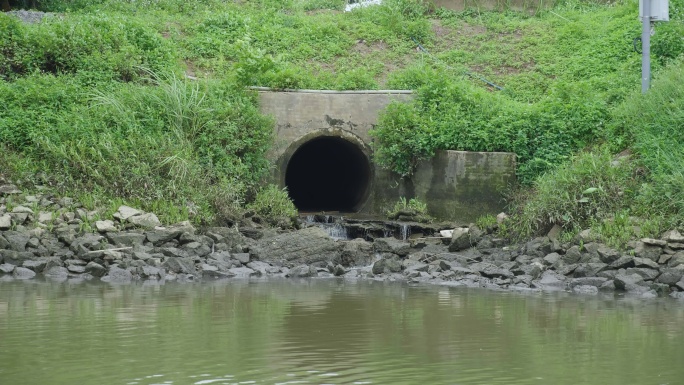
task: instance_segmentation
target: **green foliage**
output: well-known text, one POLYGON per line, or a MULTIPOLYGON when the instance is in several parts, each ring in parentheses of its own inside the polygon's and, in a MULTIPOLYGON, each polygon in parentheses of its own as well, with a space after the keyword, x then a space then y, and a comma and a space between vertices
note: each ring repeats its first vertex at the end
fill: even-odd
POLYGON ((477 227, 481 229, 493 229, 497 227, 498 227, 497 218, 493 215, 489 214, 485 214, 477 218, 476 223, 477 227))
POLYGON ((428 212, 427 204, 415 198, 412 198, 407 201, 405 197, 400 197, 398 201, 395 203, 393 208, 387 212, 387 218, 392 219, 407 220, 421 222, 431 222, 433 219, 428 212))
POLYGON ((261 189, 257 194, 253 202, 248 205, 247 208, 254 211, 258 214, 266 217, 272 219, 280 217, 294 218, 298 215, 298 211, 290 199, 286 189, 280 189, 278 186, 270 184, 261 189))
POLYGON ((634 173, 633 161, 624 157, 615 159, 606 149, 600 149, 592 153, 582 153, 573 157, 571 161, 543 175, 534 182, 532 193, 523 190, 513 201, 512 212, 508 227, 515 237, 526 237, 546 233, 554 225, 559 225, 569 231, 577 231, 587 228, 593 223, 599 223, 606 219, 612 218, 616 213, 629 208, 634 203, 641 180, 634 173))
POLYGON ((610 138, 618 145, 630 144, 639 156, 640 162, 648 173, 648 182, 641 187, 639 198, 644 212, 665 217, 671 227, 684 223, 684 149, 681 144, 684 140, 684 91, 681 86, 684 81, 684 64, 681 60, 674 63, 654 80, 651 90, 645 95, 636 93, 615 111, 610 138))
MULTIPOLYGON (((451 80, 436 70, 437 76, 417 80, 424 83, 418 90, 418 99, 412 104, 393 104, 382 114, 373 134, 376 139, 376 160, 382 165, 404 175, 411 175, 417 160, 431 157, 435 150, 505 151, 517 153, 519 165, 518 174, 520 180, 529 183, 538 175, 561 163, 573 153, 592 142, 604 124, 608 113, 604 102, 585 87, 571 84, 559 84, 547 98, 532 106, 513 101, 500 94, 491 94, 462 81, 451 80)), ((411 79, 399 79, 404 83, 411 79)))

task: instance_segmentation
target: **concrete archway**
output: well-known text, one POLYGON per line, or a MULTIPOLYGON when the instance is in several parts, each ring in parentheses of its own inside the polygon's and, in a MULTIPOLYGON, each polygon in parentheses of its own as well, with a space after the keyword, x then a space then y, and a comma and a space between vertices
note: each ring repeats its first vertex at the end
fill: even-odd
POLYGON ((302 138, 290 146, 284 157, 284 183, 294 203, 300 211, 318 212, 322 211, 333 212, 357 212, 362 208, 370 192, 373 173, 370 158, 370 150, 361 140, 346 132, 333 130, 320 130, 302 138))

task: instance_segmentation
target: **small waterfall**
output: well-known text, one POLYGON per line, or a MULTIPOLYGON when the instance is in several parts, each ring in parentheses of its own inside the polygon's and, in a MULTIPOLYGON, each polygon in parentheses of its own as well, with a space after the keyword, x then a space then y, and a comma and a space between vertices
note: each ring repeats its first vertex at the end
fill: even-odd
POLYGON ((401 227, 401 237, 403 241, 406 241, 411 234, 411 230, 409 225, 407 224, 402 224, 401 227))
POLYGON ((334 223, 334 224, 326 226, 324 226, 324 228, 327 232, 330 237, 337 240, 344 240, 348 239, 348 236, 347 229, 340 224, 338 223, 334 223))
POLYGON ((305 222, 310 224, 311 223, 315 223, 315 215, 306 215, 305 220, 305 222))
POLYGON ((388 237, 392 237, 393 235, 393 231, 389 229, 384 229, 383 232, 383 237, 387 238, 388 237))

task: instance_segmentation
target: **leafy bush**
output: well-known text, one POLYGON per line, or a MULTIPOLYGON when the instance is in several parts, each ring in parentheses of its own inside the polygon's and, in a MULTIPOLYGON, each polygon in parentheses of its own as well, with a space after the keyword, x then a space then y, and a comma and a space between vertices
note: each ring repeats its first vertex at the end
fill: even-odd
POLYGON ((248 205, 247 208, 254 211, 258 214, 271 219, 282 217, 292 218, 298 216, 298 211, 289 197, 286 189, 280 189, 278 186, 270 184, 261 189, 257 194, 253 202, 248 205))
POLYGON ((387 212, 387 217, 390 219, 394 219, 415 221, 422 222, 430 222, 434 219, 428 214, 427 204, 415 198, 412 198, 407 201, 405 197, 401 197, 395 204, 393 208, 387 212))

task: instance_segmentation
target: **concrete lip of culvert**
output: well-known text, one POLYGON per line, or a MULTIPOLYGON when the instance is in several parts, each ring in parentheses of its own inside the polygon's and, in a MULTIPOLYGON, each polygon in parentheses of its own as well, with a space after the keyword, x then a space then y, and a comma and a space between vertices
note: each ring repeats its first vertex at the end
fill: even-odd
POLYGON ((364 206, 372 190, 373 170, 371 159, 371 149, 359 138, 350 132, 334 129, 320 129, 310 133, 291 144, 282 156, 280 163, 282 172, 280 183, 287 187, 289 194, 295 205, 300 211, 315 212, 359 212, 364 206))

